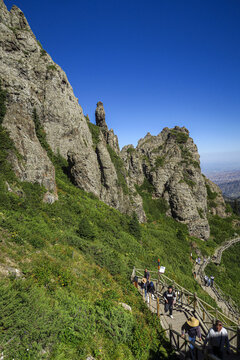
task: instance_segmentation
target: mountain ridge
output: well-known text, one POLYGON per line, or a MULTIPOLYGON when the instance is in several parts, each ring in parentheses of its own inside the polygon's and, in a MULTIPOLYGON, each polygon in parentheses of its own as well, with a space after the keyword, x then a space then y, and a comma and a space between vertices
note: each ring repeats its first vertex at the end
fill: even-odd
POLYGON ((21 157, 21 161, 13 153, 9 158, 16 174, 20 179, 41 184, 48 190, 45 199, 51 203, 58 198, 54 168, 45 150, 40 144, 33 119, 33 113, 36 112, 47 142, 55 155, 59 154, 68 161, 68 173, 75 185, 88 192, 92 193, 107 204, 127 214, 136 213, 140 223, 147 220, 147 203, 154 200, 159 209, 163 202, 168 215, 187 225, 191 235, 206 239, 210 236, 207 214, 213 211, 223 217, 228 215, 223 210, 224 201, 219 191, 213 190, 214 186, 208 183, 211 191, 216 193, 215 202, 209 202, 205 178, 201 175, 199 156, 196 145, 190 137, 187 129, 176 126, 172 129, 164 128, 159 135, 153 136, 148 133, 144 138, 139 140, 137 147, 127 145, 120 151, 117 138, 112 129, 108 129, 105 119, 105 112, 102 102, 97 102, 96 117, 96 125, 92 124, 84 114, 63 70, 51 59, 32 32, 22 11, 15 6, 9 12, 1 0, 0 5, 2 13, 0 20, 1 33, 0 38, 1 52, 0 75, 3 87, 7 90, 7 110, 3 125, 8 130, 21 157), (145 183, 150 183, 150 190, 143 189, 145 183))

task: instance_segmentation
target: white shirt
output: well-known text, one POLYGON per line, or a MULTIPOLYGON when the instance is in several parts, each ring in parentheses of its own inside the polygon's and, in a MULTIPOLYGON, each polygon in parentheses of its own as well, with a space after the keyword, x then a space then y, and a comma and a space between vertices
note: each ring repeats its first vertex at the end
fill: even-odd
POLYGON ((221 350, 225 349, 224 348, 225 343, 228 350, 229 348, 229 342, 227 330, 223 327, 222 327, 221 331, 218 331, 213 328, 210 329, 208 334, 204 342, 204 344, 205 346, 208 341, 211 346, 217 347, 221 350))

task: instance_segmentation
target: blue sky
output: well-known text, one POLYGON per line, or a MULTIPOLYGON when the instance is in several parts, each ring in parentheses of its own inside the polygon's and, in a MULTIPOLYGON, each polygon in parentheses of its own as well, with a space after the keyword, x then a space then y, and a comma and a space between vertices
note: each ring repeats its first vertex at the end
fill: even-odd
POLYGON ((203 168, 218 165, 224 169, 231 168, 240 168, 240 18, 240 0, 83 0, 4 0, 9 10, 13 4, 21 8, 27 18, 34 33, 55 61, 63 68, 85 113, 94 123, 94 114, 97 101, 103 101, 106 112, 107 125, 118 135, 121 147, 130 143, 136 145, 138 140, 148 132, 156 136, 164 127, 186 126, 198 147, 201 156, 203 168))

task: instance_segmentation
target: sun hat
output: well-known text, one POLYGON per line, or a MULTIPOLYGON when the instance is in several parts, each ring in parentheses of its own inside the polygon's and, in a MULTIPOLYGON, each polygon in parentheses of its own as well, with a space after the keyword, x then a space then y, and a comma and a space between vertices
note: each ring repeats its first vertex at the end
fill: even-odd
POLYGON ((142 281, 144 283, 146 283, 147 279, 146 281, 146 278, 143 278, 142 281))
POLYGON ((192 327, 197 327, 199 324, 199 320, 193 317, 192 317, 187 320, 187 324, 192 327))

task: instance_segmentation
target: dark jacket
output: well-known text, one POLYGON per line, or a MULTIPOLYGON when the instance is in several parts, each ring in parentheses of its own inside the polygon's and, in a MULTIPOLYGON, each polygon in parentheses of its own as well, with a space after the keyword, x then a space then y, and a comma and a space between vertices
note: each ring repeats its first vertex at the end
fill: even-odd
POLYGON ((144 271, 144 279, 145 277, 148 281, 150 278, 150 273, 147 271, 148 272, 144 271))
POLYGON ((163 295, 165 300, 167 300, 169 305, 171 305, 174 303, 172 302, 176 300, 176 296, 174 292, 172 290, 171 294, 168 290, 166 291, 165 291, 163 295))
POLYGON ((154 294, 155 290, 155 287, 152 281, 148 284, 147 290, 149 293, 154 294))
POLYGON ((191 327, 186 321, 181 328, 182 334, 187 333, 190 337, 194 337, 198 336, 198 338, 201 338, 201 330, 199 325, 195 327, 191 327))

